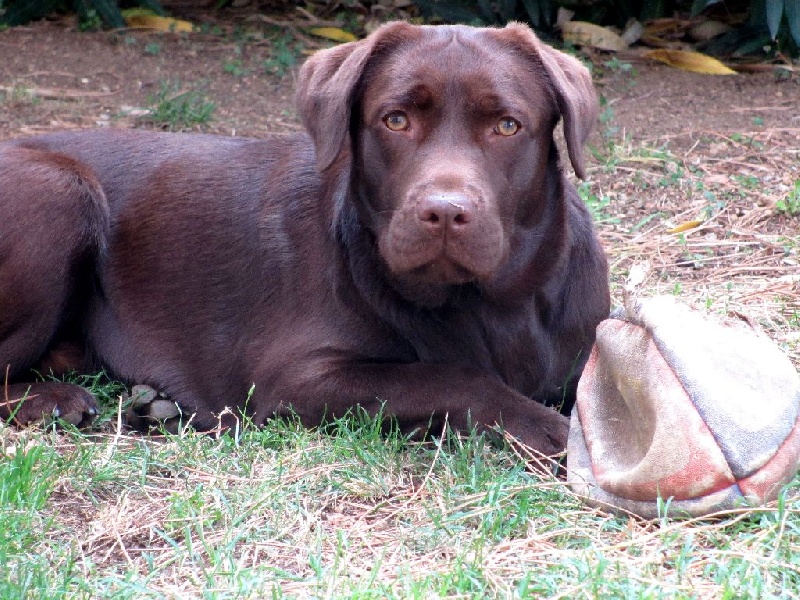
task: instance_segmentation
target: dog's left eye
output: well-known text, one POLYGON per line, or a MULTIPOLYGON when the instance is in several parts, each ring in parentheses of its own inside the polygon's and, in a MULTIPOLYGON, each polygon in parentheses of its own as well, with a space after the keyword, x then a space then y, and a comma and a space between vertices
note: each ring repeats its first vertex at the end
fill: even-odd
POLYGON ((500 135, 507 136, 511 136, 517 133, 521 126, 517 120, 511 117, 502 117, 495 126, 493 131, 500 135))
POLYGON ((408 130, 410 125, 409 120, 405 113, 398 111, 394 111, 386 115, 383 120, 386 127, 392 131, 403 131, 408 130))

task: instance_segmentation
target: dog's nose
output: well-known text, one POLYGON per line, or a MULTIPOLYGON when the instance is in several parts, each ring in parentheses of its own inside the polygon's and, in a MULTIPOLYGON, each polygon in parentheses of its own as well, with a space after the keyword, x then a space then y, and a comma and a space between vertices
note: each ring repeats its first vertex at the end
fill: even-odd
POLYGON ((473 201, 464 194, 456 192, 437 192, 429 194, 422 199, 418 212, 419 217, 425 226, 433 229, 460 228, 470 223, 473 219, 475 207, 473 201))

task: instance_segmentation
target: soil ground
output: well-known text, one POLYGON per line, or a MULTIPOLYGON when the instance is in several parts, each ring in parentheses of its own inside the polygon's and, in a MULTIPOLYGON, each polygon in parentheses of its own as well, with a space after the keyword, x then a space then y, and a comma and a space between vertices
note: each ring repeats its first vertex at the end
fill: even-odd
MULTIPOLYGON (((198 91, 218 105, 212 121, 205 129, 217 133, 255 136, 300 128, 293 109, 294 65, 309 53, 329 43, 294 32, 279 33, 269 24, 254 22, 217 22, 204 28, 215 33, 164 34, 132 30, 112 32, 77 32, 73 18, 53 20, 0 31, 0 89, 7 97, 0 109, 0 136, 6 138, 49 130, 103 125, 128 126, 131 109, 149 106, 165 84, 198 91), (275 50, 293 38, 286 51, 275 50)), ((800 125, 800 82, 798 76, 763 73, 727 77, 699 75, 640 61, 631 64, 607 55, 594 55, 596 84, 613 112, 614 126, 639 141, 676 142, 682 147, 691 146, 699 135, 732 132, 778 130, 796 133, 800 125)), ((208 24, 209 14, 197 17, 208 24)))
MULTIPOLYGON (((756 312, 755 316, 796 360, 800 325, 800 250, 800 76, 795 72, 711 76, 689 73, 637 59, 626 60, 596 53, 589 57, 604 109, 597 130, 590 142, 593 156, 589 181, 580 190, 595 213, 611 263, 614 286, 623 281, 633 263, 647 266, 646 292, 683 293, 690 302, 756 312)), ((152 114, 160 100, 173 100, 181 91, 216 106, 210 120, 202 126, 190 121, 172 127, 232 135, 260 136, 302 129, 292 103, 296 69, 306 54, 331 43, 311 37, 296 27, 276 28, 271 17, 255 20, 220 12, 187 15, 202 25, 202 33, 180 34, 137 31, 79 32, 69 17, 0 31, 0 140, 51 131, 92 127, 164 127, 164 116, 152 114)), ((187 111, 172 107, 179 119, 187 111)))

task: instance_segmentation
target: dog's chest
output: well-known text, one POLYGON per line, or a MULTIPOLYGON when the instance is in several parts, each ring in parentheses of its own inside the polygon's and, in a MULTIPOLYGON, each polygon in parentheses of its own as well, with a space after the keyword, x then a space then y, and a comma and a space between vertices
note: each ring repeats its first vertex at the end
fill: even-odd
POLYGON ((414 349, 417 357, 421 362, 460 364, 485 372, 494 374, 511 387, 524 394, 530 396, 541 392, 551 369, 552 352, 550 337, 546 335, 533 307, 527 307, 512 311, 499 312, 488 310, 483 306, 473 306, 468 308, 454 309, 444 308, 432 313, 418 315, 406 330, 404 336, 414 349))

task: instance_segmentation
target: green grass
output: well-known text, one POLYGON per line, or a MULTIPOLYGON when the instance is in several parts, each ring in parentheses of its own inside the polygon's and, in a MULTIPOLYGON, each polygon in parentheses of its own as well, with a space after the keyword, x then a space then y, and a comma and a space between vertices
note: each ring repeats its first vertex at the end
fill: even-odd
MULTIPOLYGON (((294 421, 277 421, 218 439, 188 431, 178 435, 144 437, 116 431, 121 386, 99 375, 74 379, 98 395, 103 407, 95 432, 0 429, 0 599, 33 599, 488 598, 620 598, 643 599, 793 598, 800 586, 800 476, 771 505, 713 520, 643 522, 587 509, 561 482, 534 475, 518 452, 475 435, 451 435, 426 443, 411 441, 379 421, 357 413, 318 430, 307 430, 294 421)), ((777 283, 774 274, 724 277, 713 283, 677 264, 689 258, 708 259, 735 234, 743 245, 729 263, 736 268, 747 262, 754 241, 744 232, 730 234, 721 226, 702 232, 665 233, 666 226, 698 216, 714 220, 729 204, 742 203, 764 186, 750 176, 735 177, 727 188, 706 184, 692 169, 683 169, 674 183, 658 185, 675 161, 667 151, 623 146, 615 150, 614 169, 641 167, 649 188, 599 170, 594 181, 578 186, 605 239, 615 287, 633 263, 643 257, 653 263, 647 293, 673 293, 714 310, 732 308, 756 317, 798 362, 797 334, 800 309, 788 283, 767 294, 777 283), (626 213, 639 198, 655 203, 642 214, 626 213)), ((777 262, 797 256, 798 240, 788 215, 773 215, 763 250, 777 262)))
POLYGON ((244 65, 242 59, 238 57, 230 58, 223 61, 223 71, 235 78, 243 78, 249 75, 250 71, 244 65))
POLYGON ((304 45, 301 41, 297 41, 290 32, 279 30, 275 30, 266 33, 265 36, 271 41, 270 52, 270 57, 263 62, 263 66, 265 73, 279 77, 283 77, 292 68, 301 62, 304 45))
POLYGON ((26 598, 57 598, 66 597, 64 584, 68 581, 72 568, 72 560, 67 551, 53 549, 63 561, 59 564, 55 573, 51 569, 51 554, 41 554, 39 550, 43 532, 50 531, 54 524, 53 518, 47 509, 56 480, 50 476, 61 466, 61 458, 52 445, 29 436, 19 436, 16 445, 6 447, 0 459, 0 564, 4 565, 0 572, 0 595, 3 599, 26 598))
POLYGON ((148 115, 141 119, 156 126, 171 131, 181 131, 201 128, 211 122, 216 106, 214 102, 209 100, 200 92, 196 90, 183 88, 179 83, 162 82, 159 91, 149 98, 150 110, 148 115))
POLYGON ((611 202, 610 198, 606 195, 595 193, 591 182, 583 181, 576 187, 579 195, 586 205, 590 212, 595 223, 599 224, 611 222, 615 219, 608 211, 611 202))
POLYGON ((776 204, 776 210, 780 213, 793 217, 800 216, 800 180, 796 180, 791 190, 783 197, 778 200, 776 204))
POLYGON ((162 47, 160 43, 156 42, 148 42, 145 46, 144 50, 145 54, 156 56, 161 53, 162 47))
POLYGON ((796 482, 776 507, 739 514, 721 522, 638 522, 588 511, 560 483, 536 477, 511 449, 490 444, 481 436, 449 436, 427 443, 412 442, 361 414, 327 426, 325 432, 308 430, 291 421, 275 421, 262 429, 246 428, 237 436, 218 438, 192 433, 155 439, 109 432, 92 435, 52 430, 19 432, 6 428, 0 434, 6 452, 0 463, 0 565, 1 598, 432 598, 533 598, 550 597, 699 598, 790 597, 800 585, 800 568, 794 559, 800 543, 800 482, 796 482))
POLYGON ((16 85, 12 87, 3 89, 0 99, 0 103, 8 103, 14 105, 29 105, 34 106, 40 103, 41 99, 36 94, 32 88, 22 85, 16 85))

